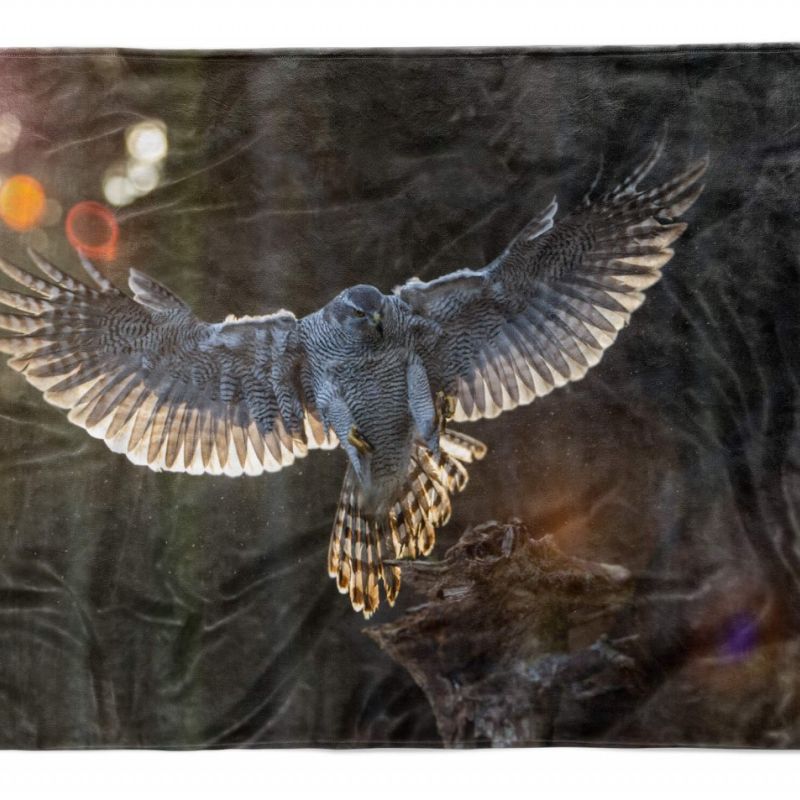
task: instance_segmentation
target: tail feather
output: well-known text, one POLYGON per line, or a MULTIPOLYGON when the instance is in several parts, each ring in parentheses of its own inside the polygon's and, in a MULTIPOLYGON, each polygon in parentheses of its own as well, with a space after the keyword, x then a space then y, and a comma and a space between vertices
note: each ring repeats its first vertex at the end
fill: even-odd
POLYGON ((387 514, 379 518, 365 511, 355 473, 348 467, 339 501, 328 553, 328 573, 336 579, 339 592, 349 595, 353 608, 368 618, 379 608, 381 582, 388 602, 393 606, 400 590, 401 574, 399 565, 385 563, 384 558, 415 558, 428 555, 435 545, 435 530, 449 521, 452 512, 451 495, 464 489, 468 481, 468 474, 464 465, 483 458, 487 449, 482 443, 464 434, 448 430, 441 435, 439 453, 435 454, 423 445, 418 443, 410 460, 408 473, 403 493, 387 514))
POLYGON ((466 463, 471 463, 475 460, 481 460, 486 454, 487 449, 485 444, 474 438, 460 432, 449 429, 447 429, 440 439, 440 447, 444 451, 460 461, 466 463))

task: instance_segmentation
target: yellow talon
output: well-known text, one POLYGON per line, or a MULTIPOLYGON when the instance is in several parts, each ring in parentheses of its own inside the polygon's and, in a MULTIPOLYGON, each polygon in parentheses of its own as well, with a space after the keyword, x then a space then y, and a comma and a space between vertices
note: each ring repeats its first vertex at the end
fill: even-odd
POLYGON ((355 426, 352 426, 348 434, 348 442, 354 446, 362 455, 374 451, 372 445, 363 437, 355 426))
POLYGON ((445 428, 446 422, 455 416, 457 398, 455 396, 446 394, 444 391, 438 391, 435 395, 437 416, 438 416, 440 432, 444 432, 445 428))

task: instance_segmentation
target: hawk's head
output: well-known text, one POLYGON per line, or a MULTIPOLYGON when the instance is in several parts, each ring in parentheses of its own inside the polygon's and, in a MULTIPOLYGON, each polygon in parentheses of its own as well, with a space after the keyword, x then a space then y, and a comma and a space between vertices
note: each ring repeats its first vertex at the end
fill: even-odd
POLYGON ((383 323, 386 297, 375 287, 363 284, 349 288, 336 297, 331 304, 331 312, 334 319, 340 324, 359 338, 368 341, 383 338, 383 323))

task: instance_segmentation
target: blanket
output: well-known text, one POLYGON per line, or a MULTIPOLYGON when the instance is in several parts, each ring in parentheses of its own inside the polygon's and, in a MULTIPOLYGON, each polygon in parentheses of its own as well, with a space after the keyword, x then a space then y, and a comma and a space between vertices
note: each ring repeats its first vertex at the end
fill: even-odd
POLYGON ((460 747, 578 744, 792 748, 800 745, 800 286, 799 51, 790 46, 676 48, 206 52, 27 50, 0 52, 0 351, 0 488, 0 746, 5 748, 460 747))

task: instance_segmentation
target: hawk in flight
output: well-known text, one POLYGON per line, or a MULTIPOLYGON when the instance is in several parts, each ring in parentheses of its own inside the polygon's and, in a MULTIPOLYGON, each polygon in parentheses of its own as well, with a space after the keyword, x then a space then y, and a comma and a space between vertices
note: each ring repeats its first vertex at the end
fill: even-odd
POLYGON ((0 269, 27 292, 0 291, 0 302, 15 312, 0 314, 0 351, 11 355, 8 364, 44 393, 45 400, 69 411, 68 419, 134 462, 158 470, 238 476, 279 470, 316 448, 343 447, 348 460, 328 553, 328 571, 354 608, 368 617, 379 607, 381 582, 388 602, 393 605, 401 585, 397 559, 427 555, 451 512, 451 496, 465 488, 468 464, 486 454, 484 444, 453 429, 450 423, 492 418, 584 376, 616 338, 672 256, 671 244, 684 232, 687 223, 675 222, 699 197, 706 159, 652 189, 639 188, 661 155, 661 141, 624 181, 595 198, 591 189, 580 207, 556 221, 555 199, 517 235, 500 256, 480 270, 463 269, 428 282, 413 279, 388 295, 367 284, 346 289, 321 309, 299 320, 289 311, 210 323, 199 320, 176 294, 143 273, 130 269, 130 296, 116 288, 83 258, 92 286, 63 273, 34 251, 29 254, 44 278, 0 260, 0 269))

